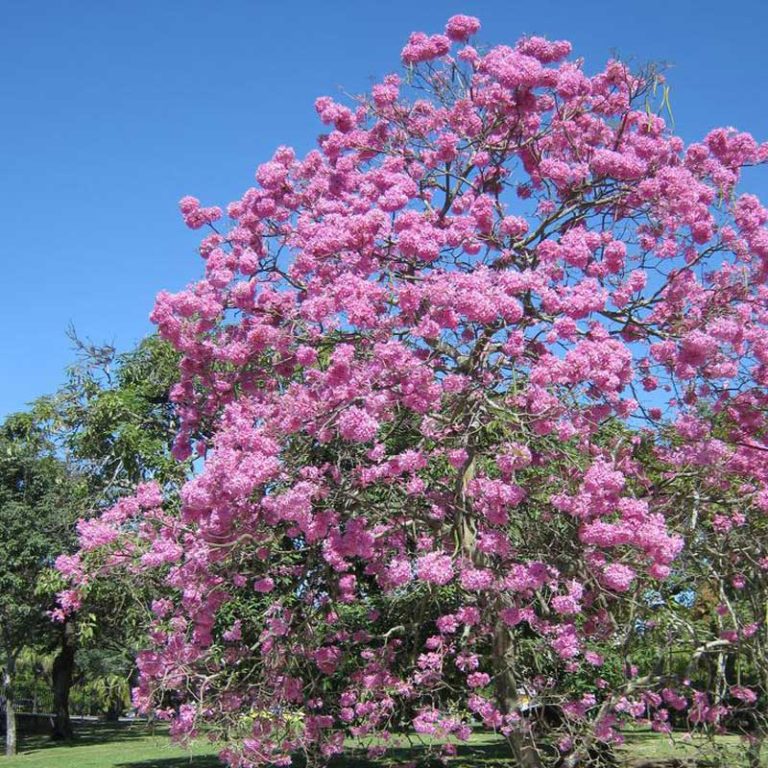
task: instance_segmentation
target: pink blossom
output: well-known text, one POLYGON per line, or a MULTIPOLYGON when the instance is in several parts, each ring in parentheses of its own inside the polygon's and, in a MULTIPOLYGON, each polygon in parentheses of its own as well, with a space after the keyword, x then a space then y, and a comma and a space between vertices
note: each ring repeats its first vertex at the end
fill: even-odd
POLYGON ((339 416, 339 430, 342 437, 353 442, 368 442, 374 439, 378 431, 379 423, 365 411, 356 407, 351 407, 339 416))
POLYGON ((467 684, 472 688, 481 688, 487 686, 490 681, 490 677, 488 674, 480 672, 474 672, 467 676, 467 684))
POLYGON ((757 699, 757 694, 752 689, 742 686, 731 686, 730 692, 733 697, 747 704, 754 703, 757 699))
POLYGON ((428 61, 439 57, 446 54, 450 49, 450 40, 446 37, 442 35, 436 35, 428 36, 422 33, 413 33, 410 37, 407 44, 403 49, 401 53, 401 57, 404 63, 411 64, 428 61))
POLYGON ((620 592, 627 591, 636 577, 635 571, 628 566, 618 563, 611 563, 603 569, 603 581, 608 588, 620 592))
POLYGON ((453 41, 462 42, 466 41, 469 37, 477 33, 480 28, 480 21, 475 17, 458 14, 451 17, 446 24, 445 32, 448 38, 453 41))
POLYGON ((448 583, 453 577, 453 568, 450 556, 436 552, 431 552, 417 559, 416 564, 416 571, 419 578, 424 581, 438 585, 443 585, 448 583))
POLYGON ((254 581, 253 586, 254 590, 261 593, 266 593, 271 592, 274 588, 274 581, 269 577, 264 577, 254 581))

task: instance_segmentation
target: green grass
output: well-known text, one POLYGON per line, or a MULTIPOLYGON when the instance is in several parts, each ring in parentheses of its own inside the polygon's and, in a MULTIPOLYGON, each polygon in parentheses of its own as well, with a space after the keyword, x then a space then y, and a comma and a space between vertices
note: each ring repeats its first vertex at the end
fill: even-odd
POLYGON ((1 768, 222 768, 216 756, 217 748, 202 741, 197 743, 188 751, 171 744, 164 729, 154 733, 143 725, 127 725, 111 726, 100 724, 76 727, 76 738, 71 745, 53 742, 45 737, 35 736, 22 739, 19 745, 19 754, 12 758, 0 759, 1 768))
MULTIPOLYGON (((100 725, 79 726, 76 740, 70 745, 51 742, 45 737, 28 737, 20 742, 20 754, 13 758, 0 758, 0 768, 220 768, 215 746, 200 740, 188 751, 171 745, 164 728, 153 732, 141 724, 113 726, 100 725)), ((676 765, 705 766, 714 764, 704 760, 700 750, 704 743, 700 739, 687 743, 677 738, 675 745, 667 739, 649 731, 636 731, 627 734, 627 745, 621 750, 623 765, 627 768, 676 765)), ((511 765, 506 745, 494 734, 476 733, 468 743, 458 746, 458 756, 450 761, 451 768, 507 768, 511 765)), ((723 751, 722 765, 738 768, 744 765, 745 750, 743 745, 735 735, 719 738, 718 745, 723 751)), ((381 768, 383 763, 367 760, 364 751, 358 749, 333 763, 333 768, 381 768)), ((390 755, 390 765, 399 765, 418 758, 425 748, 414 744, 393 749, 390 755)), ((768 753, 763 762, 768 767, 768 753)))
MULTIPOLYGON (((703 737, 683 738, 683 734, 674 734, 671 739, 648 730, 640 730, 626 734, 627 743, 620 751, 627 766, 640 766, 657 763, 661 766, 681 765, 688 766, 707 766, 718 765, 713 760, 714 755, 711 743, 703 737)), ((720 761, 719 765, 735 768, 747 768, 746 743, 737 735, 717 736, 715 748, 720 761)), ((762 749, 762 765, 768 766, 768 746, 762 749)))

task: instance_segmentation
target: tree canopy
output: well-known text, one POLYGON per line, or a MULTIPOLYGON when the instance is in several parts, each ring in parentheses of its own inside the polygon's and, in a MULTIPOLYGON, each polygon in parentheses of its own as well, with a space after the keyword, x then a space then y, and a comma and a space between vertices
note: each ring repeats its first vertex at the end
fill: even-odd
POLYGON ((171 394, 180 422, 173 453, 196 466, 175 504, 154 481, 79 527, 81 552, 59 564, 72 583, 61 606, 74 609, 102 577, 151 587, 154 614, 133 700, 141 710, 167 719, 180 739, 205 729, 225 740, 222 756, 231 766, 286 765, 297 751, 318 763, 343 750, 346 735, 369 740, 374 754, 398 743, 404 728, 434 737, 446 752, 478 722, 502 732, 521 766, 583 765, 622 739, 621 724, 641 720, 664 732, 676 718, 688 727, 715 728, 739 716, 750 739, 765 737, 759 709, 767 694, 764 602, 767 573, 768 445, 766 432, 768 213, 757 198, 737 189, 740 170, 768 160, 768 147, 733 129, 715 129, 698 143, 686 144, 662 118, 668 102, 663 76, 652 69, 636 73, 616 59, 590 77, 567 43, 533 37, 483 50, 467 43, 480 30, 477 18, 455 15, 441 34, 413 33, 402 52, 404 75, 390 74, 350 106, 322 96, 315 106, 328 131, 303 159, 285 146, 256 170, 256 185, 223 211, 186 196, 180 208, 189 227, 203 229, 204 277, 179 294, 160 293, 153 315, 161 335, 181 354, 180 377, 171 394), (686 664, 671 663, 670 647, 684 649, 686 664))

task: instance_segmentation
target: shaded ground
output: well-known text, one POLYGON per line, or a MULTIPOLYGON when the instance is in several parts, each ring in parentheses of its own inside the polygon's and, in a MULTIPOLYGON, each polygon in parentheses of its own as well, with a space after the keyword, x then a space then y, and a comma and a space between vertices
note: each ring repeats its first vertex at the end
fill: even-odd
MULTIPOLYGON (((152 730, 141 724, 122 724, 118 725, 88 724, 78 727, 76 740, 70 745, 52 742, 45 737, 35 736, 24 738, 20 745, 20 755, 10 759, 0 758, 0 768, 220 768, 215 747, 203 741, 196 743, 190 752, 170 745, 165 729, 152 730)), ((667 739, 649 731, 637 731, 627 735, 627 745, 621 750, 622 768, 702 768, 718 764, 701 754, 702 741, 670 743, 667 739)), ((511 766, 506 745, 494 734, 476 733, 469 743, 458 745, 457 755, 449 761, 450 768, 498 768, 511 766)), ((717 743, 722 752, 720 766, 743 768, 745 754, 744 745, 735 737, 724 737, 717 743)), ((332 764, 332 768, 383 768, 386 762, 367 759, 365 750, 355 749, 332 764)), ((417 760, 425 754, 425 747, 414 744, 391 749, 387 765, 402 765, 417 760)), ((768 768, 768 752, 763 764, 768 768)))
POLYGON ((19 745, 19 755, 13 758, 0 758, 0 768, 222 768, 216 756, 216 749, 205 742, 197 744, 189 752, 171 745, 165 730, 158 730, 154 732, 143 724, 128 724, 110 725, 95 723, 75 726, 76 737, 71 744, 56 743, 43 736, 21 737, 19 745))

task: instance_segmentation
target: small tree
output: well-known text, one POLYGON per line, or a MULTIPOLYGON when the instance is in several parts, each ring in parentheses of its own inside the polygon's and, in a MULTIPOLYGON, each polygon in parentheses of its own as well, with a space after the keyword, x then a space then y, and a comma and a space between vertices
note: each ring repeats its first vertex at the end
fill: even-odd
POLYGON ((316 109, 329 131, 303 160, 285 146, 256 171, 257 184, 223 212, 185 197, 180 206, 189 227, 210 229, 201 244, 206 276, 179 295, 160 294, 153 316, 162 336, 184 355, 173 395, 181 421, 174 451, 179 459, 198 458, 199 470, 182 489, 180 511, 152 483, 81 528, 81 555, 62 565, 76 585, 64 600, 77 600, 101 575, 160 585, 134 700, 141 709, 169 719, 174 736, 193 736, 201 722, 229 742, 221 754, 232 767, 288 763, 294 750, 320 762, 343 749, 345 735, 371 739, 374 753, 396 743, 403 726, 434 737, 448 753, 477 720, 505 735, 520 766, 583 765, 620 740, 622 722, 645 719, 662 731, 673 709, 687 710, 690 722, 716 723, 731 705, 638 660, 657 608, 656 594, 698 553, 723 547, 722 526, 706 524, 693 491, 702 486, 740 500, 726 516, 750 539, 749 573, 765 569, 765 539, 759 536, 768 493, 765 419, 768 214, 755 197, 735 193, 741 167, 766 161, 768 150, 746 134, 717 129, 690 146, 670 131, 654 104, 664 91, 663 78, 652 70, 636 74, 616 60, 591 77, 570 57, 570 44, 535 37, 481 52, 466 41, 480 26, 474 17, 456 16, 441 35, 413 34, 402 53, 406 76, 389 75, 351 107, 320 97, 316 109), (541 723, 531 716, 531 699, 560 714, 541 723), (711 414, 728 414, 729 428, 713 433, 711 414))

